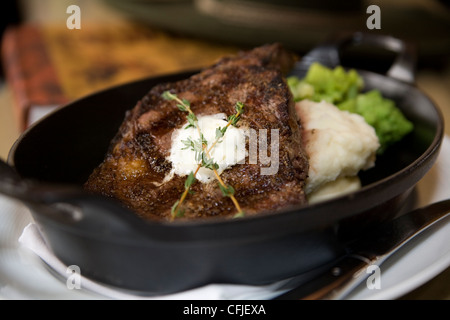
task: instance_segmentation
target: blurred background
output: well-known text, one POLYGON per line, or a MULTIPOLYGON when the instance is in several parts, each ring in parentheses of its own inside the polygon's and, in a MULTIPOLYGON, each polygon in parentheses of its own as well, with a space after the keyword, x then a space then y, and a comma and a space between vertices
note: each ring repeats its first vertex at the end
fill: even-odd
MULTIPOLYGON (((150 76, 208 66, 222 56, 269 42, 280 42, 301 56, 336 32, 347 31, 359 31, 391 35, 416 44, 418 56, 416 74, 416 85, 436 102, 443 112, 446 123, 450 122, 450 0, 424 0, 371 1, 355 0, 342 1, 324 0, 309 1, 305 0, 108 0, 9 0, 4 2, 0 15, 0 32, 2 40, 0 79, 0 157, 6 159, 10 148, 22 131, 44 114, 63 104, 100 89, 150 76), (366 23, 371 14, 366 11, 369 5, 377 5, 380 9, 380 29, 368 29, 366 23), (78 20, 82 29, 70 29, 67 25, 78 20), (74 11, 66 11, 71 4, 80 7, 79 15, 74 11)), ((385 72, 395 57, 395 53, 362 48, 347 51, 341 60, 345 66, 385 72)), ((404 298, 449 299, 450 295, 448 285, 450 277, 448 271, 404 298)), ((450 134, 448 125, 445 133, 450 134)))

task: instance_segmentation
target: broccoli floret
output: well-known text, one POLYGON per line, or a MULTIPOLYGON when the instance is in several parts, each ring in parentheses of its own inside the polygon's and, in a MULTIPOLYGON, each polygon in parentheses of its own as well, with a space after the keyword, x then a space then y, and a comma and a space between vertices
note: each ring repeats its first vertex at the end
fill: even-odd
POLYGON ((309 99, 316 102, 325 101, 335 104, 346 100, 352 98, 356 97, 357 93, 363 88, 363 79, 359 76, 355 70, 351 70, 347 73, 344 68, 339 66, 334 69, 327 68, 318 63, 313 63, 310 67, 304 79, 300 79, 294 76, 288 78, 288 83, 293 93, 295 100, 309 99))
POLYGON ((287 79, 288 84, 293 94, 294 98, 295 101, 299 101, 303 99, 311 99, 314 95, 315 90, 313 86, 312 85, 300 80, 298 77, 292 76, 287 79))
POLYGON ((359 114, 363 117, 369 125, 373 126, 379 139, 380 147, 377 154, 382 154, 387 147, 400 140, 413 129, 413 124, 405 118, 401 111, 396 106, 394 101, 384 98, 379 91, 373 90, 366 93, 361 93, 364 86, 363 78, 354 70, 345 71, 343 67, 339 66, 333 69, 330 69, 318 63, 313 63, 310 67, 304 79, 293 76, 288 78, 288 84, 293 94, 295 102, 304 99, 308 99, 317 102, 325 100, 335 105, 340 109, 359 114))

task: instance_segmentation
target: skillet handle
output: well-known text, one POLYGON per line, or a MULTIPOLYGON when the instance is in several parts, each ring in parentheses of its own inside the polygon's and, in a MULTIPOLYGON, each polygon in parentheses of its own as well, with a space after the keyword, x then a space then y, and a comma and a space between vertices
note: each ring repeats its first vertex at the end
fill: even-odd
POLYGON ((125 236, 129 239, 138 239, 142 236, 137 231, 142 222, 138 217, 114 201, 100 196, 90 194, 77 186, 43 183, 21 178, 10 165, 0 159, 0 193, 17 200, 29 207, 34 218, 42 225, 56 225, 72 228, 77 232, 88 232, 92 234, 104 234, 125 236))
POLYGON ((343 49, 350 46, 355 46, 364 44, 394 52, 398 55, 395 60, 387 72, 386 75, 392 78, 411 84, 415 83, 415 71, 417 60, 417 54, 415 46, 411 43, 405 41, 391 36, 368 33, 357 32, 355 33, 342 33, 332 36, 326 41, 305 55, 295 67, 294 73, 299 76, 304 76, 313 62, 318 62, 327 67, 333 68, 341 64, 340 57, 343 49))
POLYGON ((0 159, 0 193, 18 200, 24 200, 28 198, 27 188, 28 188, 26 183, 20 177, 13 168, 6 163, 3 159, 0 159))
POLYGON ((34 181, 22 178, 14 169, 0 158, 0 193, 16 199, 20 201, 39 203, 53 203, 60 202, 80 194, 80 190, 72 186, 47 184, 34 181))

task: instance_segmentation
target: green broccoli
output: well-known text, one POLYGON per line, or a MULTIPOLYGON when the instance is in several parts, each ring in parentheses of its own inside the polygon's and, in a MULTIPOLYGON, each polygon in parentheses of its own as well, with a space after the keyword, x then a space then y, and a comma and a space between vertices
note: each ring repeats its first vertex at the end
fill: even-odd
POLYGON ((293 94, 295 102, 304 99, 308 99, 317 102, 326 101, 335 105, 340 109, 359 114, 364 117, 367 123, 374 128, 380 142, 380 147, 377 154, 381 154, 391 145, 400 140, 413 129, 413 125, 402 113, 396 106, 394 101, 384 98, 378 90, 374 90, 364 93, 361 92, 364 86, 363 80, 354 69, 347 71, 341 66, 331 69, 314 62, 303 79, 293 76, 288 78, 288 84, 293 94))
POLYGON ((288 78, 288 83, 293 93, 295 100, 309 99, 318 102, 324 100, 333 104, 344 101, 348 99, 353 98, 359 93, 363 86, 363 80, 354 69, 347 72, 343 67, 339 66, 334 69, 327 68, 318 63, 313 63, 310 67, 304 79, 293 76, 288 78))

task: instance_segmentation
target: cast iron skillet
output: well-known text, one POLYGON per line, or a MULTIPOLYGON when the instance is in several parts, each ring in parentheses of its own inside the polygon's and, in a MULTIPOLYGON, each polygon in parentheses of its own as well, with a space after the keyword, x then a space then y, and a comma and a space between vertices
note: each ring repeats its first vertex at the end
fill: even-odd
MULTIPOLYGON (((211 283, 265 284, 312 272, 336 259, 346 251, 346 243, 357 240, 357 235, 374 225, 391 218, 408 203, 407 199, 415 185, 433 165, 437 157, 443 136, 443 120, 439 110, 425 95, 412 84, 414 63, 408 46, 401 41, 390 37, 355 34, 348 37, 340 37, 315 49, 302 61, 317 60, 329 66, 339 65, 339 52, 343 45, 369 43, 397 52, 398 58, 387 75, 362 72, 367 89, 377 88, 387 97, 394 99, 405 114, 415 125, 415 130, 376 161, 376 167, 360 175, 364 185, 360 191, 332 200, 302 208, 292 208, 281 213, 238 219, 164 223, 145 222, 113 200, 85 193, 80 187, 91 172, 101 161, 126 112, 157 83, 184 79, 193 73, 176 74, 142 80, 102 91, 73 102, 51 114, 29 129, 20 137, 11 150, 7 165, 2 162, 0 191, 23 201, 31 210, 33 217, 54 253, 67 265, 78 265, 83 275, 104 284, 138 293, 156 295, 171 293, 211 283)), ((305 71, 301 62, 292 72, 300 75, 305 71)))

